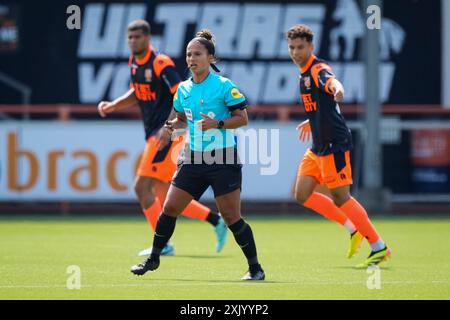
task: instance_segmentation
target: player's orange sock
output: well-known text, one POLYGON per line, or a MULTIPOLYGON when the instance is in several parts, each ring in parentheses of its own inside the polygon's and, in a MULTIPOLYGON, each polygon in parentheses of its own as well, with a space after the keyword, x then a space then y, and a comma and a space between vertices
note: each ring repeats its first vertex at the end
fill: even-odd
POLYGON ((158 197, 155 197, 155 200, 153 204, 148 208, 144 210, 144 214, 148 222, 151 226, 153 230, 154 231, 155 231, 157 222, 161 212, 161 205, 158 197))
POLYGON ((192 200, 182 213, 182 215, 192 218, 202 220, 206 220, 211 210, 209 208, 194 200, 192 200))
POLYGON ((380 240, 380 237, 370 220, 365 209, 361 205, 358 201, 352 197, 351 198, 340 207, 340 208, 351 220, 355 225, 360 233, 367 238, 369 243, 372 244, 380 240))
POLYGON ((303 203, 304 206, 324 216, 325 217, 342 225, 344 225, 348 219, 344 212, 341 211, 334 203, 331 199, 324 195, 317 192, 313 192, 309 198, 303 203))

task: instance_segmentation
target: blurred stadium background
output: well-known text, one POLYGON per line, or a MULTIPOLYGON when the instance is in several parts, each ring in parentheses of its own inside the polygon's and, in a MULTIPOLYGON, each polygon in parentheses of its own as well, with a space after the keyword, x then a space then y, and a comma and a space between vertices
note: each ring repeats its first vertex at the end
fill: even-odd
MULTIPOLYGON (((152 46, 174 58, 181 76, 187 76, 184 58, 185 45, 198 29, 209 26, 215 34, 218 44, 219 68, 240 87, 250 102, 250 129, 267 129, 259 132, 258 141, 267 141, 267 150, 259 150, 258 161, 244 166, 242 202, 244 215, 259 217, 264 215, 313 216, 294 202, 292 191, 299 162, 308 145, 299 141, 295 126, 305 118, 297 87, 298 71, 288 57, 283 33, 294 23, 308 23, 315 32, 316 54, 329 61, 347 91, 341 109, 353 132, 356 146, 352 159, 355 183, 352 190, 368 207, 371 216, 424 218, 437 217, 445 222, 450 211, 450 21, 450 0, 397 0, 393 1, 319 0, 265 2, 232 0, 175 2, 171 1, 18 1, 0 2, 0 219, 34 219, 29 215, 47 215, 76 217, 85 214, 107 216, 117 214, 139 217, 143 230, 145 223, 133 190, 134 171, 144 146, 144 134, 137 106, 100 120, 95 107, 100 100, 113 100, 127 90, 129 78, 126 26, 132 20, 144 18, 152 24, 152 46), (382 6, 382 27, 376 34, 380 42, 370 40, 366 23, 366 6, 374 3, 382 6), (77 5, 81 10, 81 29, 69 30, 66 25, 69 5, 77 5), (271 175, 260 174, 263 170, 277 172, 271 175)), ((214 208, 212 193, 207 192, 201 200, 214 208)))
MULTIPOLYGON (((362 190, 382 187, 392 195, 384 200, 392 203, 394 210, 407 204, 407 211, 433 205, 438 209, 450 202, 450 51, 449 46, 450 30, 443 17, 450 13, 446 1, 415 1, 401 0, 384 2, 379 54, 379 72, 380 134, 381 151, 375 164, 368 163, 377 156, 377 145, 367 143, 367 127, 377 119, 365 119, 366 94, 364 47, 366 14, 356 0, 290 2, 268 4, 253 2, 202 2, 174 3, 165 1, 148 3, 87 1, 78 3, 82 13, 80 31, 66 28, 67 9, 73 2, 61 1, 44 3, 6 2, 0 8, 0 91, 1 144, 0 163, 0 211, 34 210, 33 206, 44 205, 53 211, 73 213, 83 209, 82 203, 101 205, 116 203, 131 205, 130 213, 137 208, 132 186, 134 168, 144 143, 138 108, 132 108, 100 121, 95 105, 102 100, 112 100, 127 90, 128 82, 126 27, 128 22, 137 18, 146 18, 153 27, 152 45, 175 58, 180 74, 187 76, 184 58, 185 44, 196 30, 208 25, 216 34, 221 67, 226 75, 237 82, 250 101, 251 128, 279 129, 280 160, 278 174, 267 176, 257 174, 260 167, 276 169, 275 164, 248 165, 245 171, 243 198, 244 204, 269 202, 288 210, 292 201, 290 194, 298 163, 306 147, 296 139, 295 125, 305 117, 297 93, 298 72, 289 59, 283 34, 290 25, 300 22, 309 23, 316 33, 315 45, 318 55, 329 61, 347 89, 342 110, 354 133, 357 147, 353 155, 356 195, 362 190), (373 173, 380 177, 374 183, 373 173)), ((113 206, 123 213, 125 206, 113 206)), ((373 77, 368 76, 369 84, 373 86, 373 77)))

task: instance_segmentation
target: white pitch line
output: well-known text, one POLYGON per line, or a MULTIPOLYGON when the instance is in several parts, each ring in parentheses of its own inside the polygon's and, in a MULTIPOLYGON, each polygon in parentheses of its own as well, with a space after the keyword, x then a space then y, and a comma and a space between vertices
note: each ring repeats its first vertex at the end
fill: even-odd
MULTIPOLYGON (((261 285, 268 286, 266 285, 278 286, 295 285, 299 286, 306 285, 356 285, 360 284, 366 286, 366 281, 347 281, 343 282, 329 281, 307 282, 285 283, 259 282, 255 282, 249 283, 245 282, 239 283, 222 282, 210 283, 167 283, 156 280, 155 282, 150 283, 128 284, 110 284, 88 285, 81 285, 81 289, 86 288, 114 288, 143 287, 152 287, 156 285, 162 285, 166 287, 202 286, 212 286, 235 285, 243 286, 244 285, 261 285)), ((434 281, 382 281, 381 285, 404 285, 427 284, 446 285, 450 285, 450 280, 438 280, 434 281)), ((61 288, 68 288, 64 285, 0 285, 0 289, 38 289, 61 288)))

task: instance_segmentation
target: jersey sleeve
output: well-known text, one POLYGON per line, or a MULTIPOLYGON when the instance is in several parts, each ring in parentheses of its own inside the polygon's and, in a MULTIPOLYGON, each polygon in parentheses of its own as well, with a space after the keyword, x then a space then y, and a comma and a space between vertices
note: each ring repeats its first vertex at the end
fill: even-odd
POLYGON ((175 65, 171 58, 169 56, 162 54, 158 54, 155 58, 153 62, 153 70, 156 76, 160 78, 161 74, 165 68, 170 67, 175 67, 175 65))
POLYGON ((329 88, 329 83, 330 85, 331 80, 335 78, 335 76, 330 66, 324 63, 318 63, 311 68, 311 74, 316 86, 321 90, 327 93, 332 94, 332 93, 329 88))
POLYGON ((177 89, 173 97, 173 107, 176 112, 184 113, 184 111, 182 107, 180 97, 181 97, 181 93, 179 89, 177 89))
POLYGON ((178 86, 181 81, 180 77, 175 68, 175 64, 169 56, 162 54, 158 54, 154 60, 153 65, 153 69, 156 76, 164 81, 164 82, 170 90, 172 94, 175 94, 178 86))
POLYGON ((224 98, 225 104, 231 112, 238 109, 243 110, 248 107, 247 102, 245 96, 241 93, 237 87, 232 81, 228 80, 225 82, 224 89, 224 98))
POLYGON ((161 78, 167 86, 172 94, 175 94, 179 85, 181 81, 181 79, 179 75, 174 66, 168 66, 163 70, 161 74, 161 78))

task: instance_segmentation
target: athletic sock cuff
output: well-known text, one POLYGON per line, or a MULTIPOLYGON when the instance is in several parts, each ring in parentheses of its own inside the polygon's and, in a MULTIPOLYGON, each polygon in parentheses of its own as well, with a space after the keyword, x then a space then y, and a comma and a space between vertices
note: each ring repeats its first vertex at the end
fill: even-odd
POLYGON ((206 222, 207 221, 214 226, 217 226, 220 220, 220 217, 218 213, 215 213, 213 212, 211 210, 206 218, 206 222))
POLYGON ((354 201, 354 199, 351 195, 348 200, 338 207, 339 209, 347 207, 348 205, 354 201))
POLYGON ((235 223, 234 224, 229 226, 229 228, 232 232, 234 235, 238 235, 244 231, 247 226, 247 224, 242 218, 235 223))
POLYGON ((160 221, 164 223, 172 223, 176 221, 177 219, 177 217, 172 217, 168 215, 163 212, 162 212, 159 218, 160 221))

